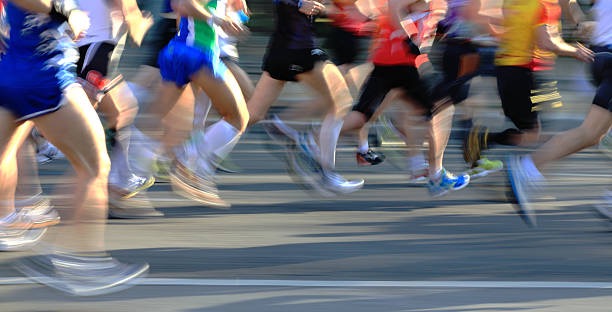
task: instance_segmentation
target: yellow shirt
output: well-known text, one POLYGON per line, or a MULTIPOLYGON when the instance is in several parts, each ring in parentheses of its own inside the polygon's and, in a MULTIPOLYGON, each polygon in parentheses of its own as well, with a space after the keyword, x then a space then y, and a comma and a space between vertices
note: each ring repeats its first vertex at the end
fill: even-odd
MULTIPOLYGON (((535 30, 540 26, 553 23, 558 24, 558 17, 554 8, 558 8, 557 0, 505 0, 503 5, 504 21, 504 31, 500 39, 499 47, 496 54, 495 63, 498 66, 518 66, 531 67, 536 51, 536 35, 535 30)), ((542 57, 541 52, 537 52, 538 57, 542 57)))

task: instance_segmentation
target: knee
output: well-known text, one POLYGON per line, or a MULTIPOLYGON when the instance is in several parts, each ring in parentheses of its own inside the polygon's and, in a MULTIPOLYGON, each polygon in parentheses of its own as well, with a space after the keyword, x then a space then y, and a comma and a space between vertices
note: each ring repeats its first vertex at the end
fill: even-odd
POLYGON ((99 153, 90 159, 83 163, 79 165, 75 165, 75 170, 78 176, 83 182, 87 183, 91 183, 99 181, 105 181, 108 179, 108 175, 110 171, 111 164, 110 159, 108 155, 105 150, 104 150, 99 153))

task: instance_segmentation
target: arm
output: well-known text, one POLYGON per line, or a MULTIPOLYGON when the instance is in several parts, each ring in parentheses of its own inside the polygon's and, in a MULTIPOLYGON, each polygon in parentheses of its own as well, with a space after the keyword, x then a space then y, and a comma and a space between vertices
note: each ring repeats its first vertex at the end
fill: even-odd
POLYGON ((409 35, 404 28, 401 22, 407 11, 407 7, 414 3, 415 3, 419 0, 388 0, 388 11, 390 15, 392 25, 399 30, 404 30, 405 36, 409 36, 409 35))
POLYGON ((25 10, 35 13, 49 13, 51 10, 52 5, 52 1, 50 0, 10 0, 10 2, 11 2, 25 10))
POLYGON ((239 36, 245 32, 245 28, 241 24, 234 21, 227 17, 221 17, 214 15, 210 12, 196 0, 172 0, 172 8, 179 16, 189 16, 195 19, 211 21, 221 27, 228 35, 235 36, 239 36))
POLYGON ((536 32, 536 43, 542 48, 550 51, 558 55, 574 57, 578 60, 585 62, 589 62, 593 60, 593 52, 587 48, 579 44, 575 46, 567 43, 562 39, 556 27, 551 27, 548 25, 544 24, 537 27, 536 32))
POLYGON ((28 11, 35 13, 46 13, 63 19, 68 22, 73 34, 75 40, 80 39, 86 32, 90 25, 90 21, 88 15, 79 9, 75 0, 10 0, 11 2, 28 11))
POLYGON ((568 14, 573 23, 577 25, 587 20, 586 16, 582 10, 579 3, 575 0, 560 0, 560 5, 561 3, 562 7, 568 14))

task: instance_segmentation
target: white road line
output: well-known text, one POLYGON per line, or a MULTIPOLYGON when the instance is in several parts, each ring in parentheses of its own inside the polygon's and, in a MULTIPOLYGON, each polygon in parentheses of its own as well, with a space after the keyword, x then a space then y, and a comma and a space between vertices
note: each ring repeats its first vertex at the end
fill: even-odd
MULTIPOLYGON (((324 287, 347 288, 464 288, 504 288, 527 289, 541 288, 558 289, 612 289, 612 282, 557 282, 535 281, 357 281, 313 280, 274 280, 252 279, 196 279, 174 278, 145 278, 136 280, 133 284, 143 286, 248 286, 271 287, 324 287)), ((16 285, 33 284, 36 283, 26 278, 16 277, 11 277, 7 278, 0 278, 0 285, 16 285)))

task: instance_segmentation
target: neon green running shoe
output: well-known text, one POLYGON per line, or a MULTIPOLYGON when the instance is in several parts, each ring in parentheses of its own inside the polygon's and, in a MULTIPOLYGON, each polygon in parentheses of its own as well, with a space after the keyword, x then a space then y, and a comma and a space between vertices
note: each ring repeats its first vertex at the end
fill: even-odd
POLYGON ((473 179, 481 178, 486 176, 492 173, 502 170, 504 167, 503 162, 499 160, 490 160, 486 158, 480 158, 475 164, 467 173, 473 179))

